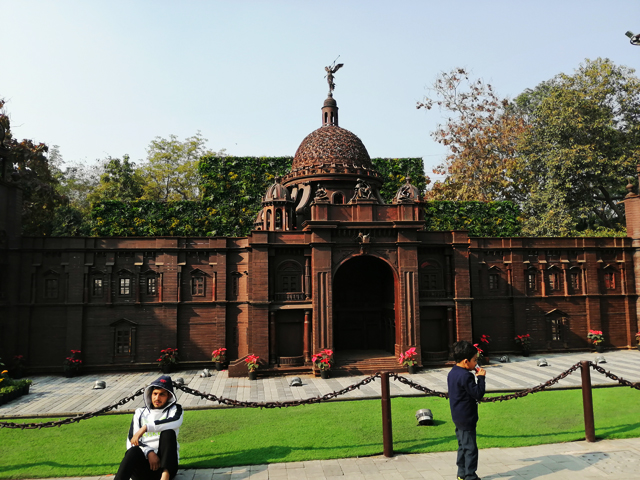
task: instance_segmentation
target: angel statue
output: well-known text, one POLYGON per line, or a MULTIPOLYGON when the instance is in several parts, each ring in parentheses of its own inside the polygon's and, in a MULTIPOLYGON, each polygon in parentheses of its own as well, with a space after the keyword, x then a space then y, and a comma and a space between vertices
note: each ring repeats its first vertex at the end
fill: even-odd
POLYGON ((326 65, 325 70, 327 73, 326 77, 329 85, 329 96, 332 97, 332 93, 335 88, 334 78, 334 74, 345 64, 342 63, 335 65, 335 61, 333 66, 327 66, 326 65))

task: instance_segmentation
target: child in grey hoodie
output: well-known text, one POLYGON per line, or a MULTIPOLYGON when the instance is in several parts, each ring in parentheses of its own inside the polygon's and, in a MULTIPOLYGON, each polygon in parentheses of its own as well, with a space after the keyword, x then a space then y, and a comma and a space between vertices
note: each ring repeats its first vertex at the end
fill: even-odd
POLYGON ((169 480, 176 476, 179 457, 179 445, 177 441, 180 426, 183 420, 183 411, 181 405, 177 404, 171 377, 163 375, 146 387, 144 394, 145 407, 136 409, 127 438, 127 449, 114 480, 169 480))

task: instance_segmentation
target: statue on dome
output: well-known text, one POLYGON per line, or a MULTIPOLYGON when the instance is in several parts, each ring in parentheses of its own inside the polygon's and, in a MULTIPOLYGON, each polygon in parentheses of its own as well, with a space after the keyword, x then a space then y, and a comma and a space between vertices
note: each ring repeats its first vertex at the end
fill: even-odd
POLYGON ((335 65, 335 60, 333 64, 334 65, 325 67, 325 70, 327 73, 326 77, 329 85, 329 96, 332 97, 332 93, 335 88, 334 75, 344 64, 342 63, 335 65))
POLYGON ((314 200, 324 200, 328 199, 328 195, 326 190, 321 184, 317 184, 314 200))
POLYGON ((362 199, 369 199, 373 198, 373 191, 371 186, 361 179, 359 178, 356 185, 354 195, 350 201, 351 202, 355 200, 362 199))

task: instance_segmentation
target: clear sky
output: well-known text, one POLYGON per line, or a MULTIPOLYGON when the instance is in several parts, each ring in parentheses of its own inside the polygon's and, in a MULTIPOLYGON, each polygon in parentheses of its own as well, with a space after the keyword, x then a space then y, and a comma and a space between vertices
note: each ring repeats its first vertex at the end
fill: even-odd
POLYGON ((356 1, 350 0, 232 1, 0 0, 0 97, 6 99, 14 136, 58 146, 65 161, 90 161, 129 154, 134 161, 146 158, 146 148, 154 137, 174 134, 183 139, 201 130, 210 148, 241 156, 270 156, 293 155, 303 138, 321 125, 320 109, 328 91, 324 68, 338 58, 344 66, 335 77, 340 126, 360 136, 372 157, 424 157, 427 172, 442 159, 445 150, 429 136, 442 117, 440 111, 427 112, 414 108, 438 73, 461 65, 494 85, 497 93, 512 97, 561 72, 570 73, 586 58, 608 57, 616 63, 635 68, 640 66, 640 47, 631 46, 624 33, 629 30, 640 33, 640 1, 588 1, 582 0, 528 1, 356 1))

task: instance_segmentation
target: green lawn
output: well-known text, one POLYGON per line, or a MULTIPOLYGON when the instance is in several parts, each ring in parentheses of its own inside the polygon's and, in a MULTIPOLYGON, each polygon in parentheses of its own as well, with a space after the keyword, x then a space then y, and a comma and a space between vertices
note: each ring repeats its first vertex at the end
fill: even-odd
MULTIPOLYGON (((187 411, 179 439, 181 446, 181 468, 200 468, 375 455, 382 454, 381 409, 379 399, 362 401, 336 402, 274 410, 244 409, 219 409, 202 411, 187 411)), ((109 415, 58 428, 25 431, 0 429, 0 478, 24 478, 102 475, 115 472, 124 452, 131 415, 109 415)), ((545 392, 506 402, 481 405, 478 438, 479 448, 520 446, 572 441, 584 438, 581 392, 577 390, 545 392)), ((396 452, 429 452, 453 450, 457 448, 447 401, 441 398, 397 398, 392 401, 394 448, 396 452), (427 427, 416 427, 415 412, 421 408, 431 408, 437 425, 427 427)), ((640 403, 640 392, 629 388, 605 388, 593 390, 596 435, 601 438, 619 438, 640 437, 640 421, 637 416, 637 407, 640 403)))

